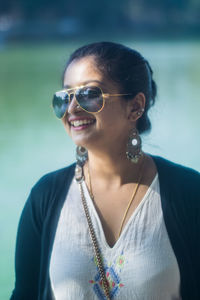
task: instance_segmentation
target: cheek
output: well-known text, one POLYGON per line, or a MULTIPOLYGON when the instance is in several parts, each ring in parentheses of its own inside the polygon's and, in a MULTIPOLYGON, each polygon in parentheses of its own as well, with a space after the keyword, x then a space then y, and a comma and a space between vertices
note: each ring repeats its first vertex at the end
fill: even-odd
POLYGON ((102 114, 103 115, 96 117, 96 129, 100 134, 100 131, 103 135, 108 136, 115 134, 119 129, 120 123, 121 123, 120 120, 118 122, 118 116, 112 112, 108 114, 108 113, 103 114, 103 111, 102 114))
POLYGON ((104 109, 96 117, 97 121, 97 125, 104 128, 106 127, 110 128, 111 127, 112 129, 118 127, 122 126, 127 123, 127 120, 125 108, 121 106, 119 102, 117 103, 113 101, 109 103, 106 103, 104 109))
POLYGON ((68 122, 65 117, 62 119, 62 122, 65 129, 69 136, 71 136, 69 123, 68 122))

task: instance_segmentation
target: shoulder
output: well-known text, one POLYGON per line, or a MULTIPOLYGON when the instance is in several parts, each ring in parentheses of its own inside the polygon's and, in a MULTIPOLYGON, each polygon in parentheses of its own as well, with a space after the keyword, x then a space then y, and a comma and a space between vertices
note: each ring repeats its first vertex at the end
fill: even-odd
POLYGON ((160 157, 152 156, 157 168, 159 180, 160 190, 162 203, 164 206, 173 203, 173 207, 177 206, 177 211, 180 212, 180 208, 185 211, 185 215, 188 216, 189 212, 193 214, 200 213, 200 188, 199 190, 200 182, 200 173, 195 170, 170 161, 160 157))
POLYGON ((46 174, 39 179, 36 183, 31 190, 29 197, 26 202, 24 210, 30 214, 34 216, 42 222, 46 216, 48 211, 54 210, 65 198, 69 188, 71 182, 74 175, 75 163, 69 166, 46 174))
POLYGON ((190 185, 191 184, 200 184, 200 174, 198 171, 188 167, 175 163, 164 158, 157 156, 151 156, 155 163, 158 171, 159 177, 160 177, 164 180, 179 183, 177 182, 183 183, 184 182, 190 185))
POLYGON ((75 163, 68 166, 66 167, 46 174, 41 177, 32 188, 32 192, 40 192, 38 193, 44 192, 48 190, 49 191, 55 189, 57 189, 65 183, 66 185, 68 181, 72 181, 71 180, 74 175, 75 165, 75 163))

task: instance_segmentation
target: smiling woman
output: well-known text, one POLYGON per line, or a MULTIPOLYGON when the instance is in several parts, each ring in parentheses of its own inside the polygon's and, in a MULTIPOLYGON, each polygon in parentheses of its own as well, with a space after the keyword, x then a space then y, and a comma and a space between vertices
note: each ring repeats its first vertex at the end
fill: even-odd
POLYGON ((200 263, 199 255, 200 247, 200 194, 198 188, 200 177, 198 172, 143 152, 140 135, 151 128, 148 114, 150 107, 154 104, 156 95, 156 85, 153 79, 153 72, 148 62, 136 51, 119 44, 102 42, 84 46, 73 53, 67 63, 63 77, 63 89, 55 93, 52 104, 56 116, 61 119, 67 132, 77 146, 76 163, 68 167, 46 175, 34 186, 23 210, 19 225, 16 250, 16 283, 11 300, 30 299, 55 300, 74 299, 163 299, 200 299, 200 280, 198 274, 200 263))

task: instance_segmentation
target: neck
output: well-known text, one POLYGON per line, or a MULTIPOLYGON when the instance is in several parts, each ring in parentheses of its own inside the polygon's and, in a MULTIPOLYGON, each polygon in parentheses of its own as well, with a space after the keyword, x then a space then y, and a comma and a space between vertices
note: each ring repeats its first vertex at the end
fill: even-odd
POLYGON ((138 174, 140 171, 143 159, 141 158, 136 164, 127 159, 126 155, 125 150, 122 152, 112 152, 106 151, 100 153, 97 151, 88 151, 88 162, 86 166, 87 169, 89 166, 90 172, 92 177, 95 176, 95 178, 101 179, 111 183, 111 182, 116 183, 120 185, 126 182, 138 181, 138 174))

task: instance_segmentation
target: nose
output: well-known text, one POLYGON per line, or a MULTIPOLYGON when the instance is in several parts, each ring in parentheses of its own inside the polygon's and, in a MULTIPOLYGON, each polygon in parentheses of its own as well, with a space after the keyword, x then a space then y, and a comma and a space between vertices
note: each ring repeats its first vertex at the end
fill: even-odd
POLYGON ((73 93, 71 94, 70 95, 70 100, 68 108, 68 113, 70 114, 74 113, 75 110, 76 112, 78 105, 78 104, 75 98, 75 94, 73 93))

